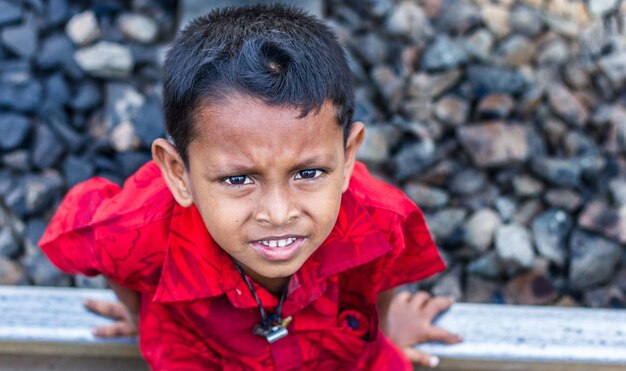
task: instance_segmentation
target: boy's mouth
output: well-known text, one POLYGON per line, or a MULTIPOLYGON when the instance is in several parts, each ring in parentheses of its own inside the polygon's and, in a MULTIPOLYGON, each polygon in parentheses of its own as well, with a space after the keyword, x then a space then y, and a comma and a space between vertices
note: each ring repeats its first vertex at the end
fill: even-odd
POLYGON ((286 237, 267 238, 251 242, 252 248, 262 256, 267 259, 276 261, 287 260, 296 255, 305 240, 305 238, 301 236, 284 236, 286 237))

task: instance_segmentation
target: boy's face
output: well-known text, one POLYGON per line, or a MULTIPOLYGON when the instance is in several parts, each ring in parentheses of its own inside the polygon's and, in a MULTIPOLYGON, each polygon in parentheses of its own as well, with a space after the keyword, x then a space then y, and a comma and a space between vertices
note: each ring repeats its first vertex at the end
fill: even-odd
POLYGON ((196 205, 210 234, 218 244, 240 264, 246 273, 266 288, 276 292, 286 281, 326 239, 336 222, 342 194, 347 188, 353 167, 355 156, 364 134, 363 124, 359 123, 353 125, 344 150, 343 128, 337 124, 335 110, 331 103, 325 102, 318 114, 315 109, 302 119, 298 109, 282 106, 268 106, 259 100, 245 96, 235 96, 222 103, 202 106, 196 110, 194 124, 197 135, 188 147, 189 167, 187 171, 171 145, 163 140, 157 140, 153 146, 153 156, 161 166, 169 186, 178 202, 184 206, 196 205))

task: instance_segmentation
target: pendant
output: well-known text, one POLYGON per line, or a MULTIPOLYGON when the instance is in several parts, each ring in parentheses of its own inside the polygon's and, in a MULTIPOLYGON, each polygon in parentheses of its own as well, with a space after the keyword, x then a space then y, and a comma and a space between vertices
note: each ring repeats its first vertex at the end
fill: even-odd
POLYGON ((290 316, 283 320, 280 324, 271 326, 269 329, 264 327, 260 324, 255 325, 253 329, 253 334, 260 336, 265 337, 269 343, 273 343, 283 338, 288 335, 287 327, 293 318, 290 316))

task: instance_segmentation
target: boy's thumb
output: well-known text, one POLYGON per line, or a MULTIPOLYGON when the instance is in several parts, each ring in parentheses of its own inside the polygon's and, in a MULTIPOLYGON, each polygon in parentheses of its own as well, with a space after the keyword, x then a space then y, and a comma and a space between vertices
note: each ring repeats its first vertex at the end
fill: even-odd
POLYGON ((424 367, 432 368, 437 367, 440 361, 437 356, 433 356, 411 347, 405 347, 403 350, 408 359, 413 363, 417 364, 424 367))

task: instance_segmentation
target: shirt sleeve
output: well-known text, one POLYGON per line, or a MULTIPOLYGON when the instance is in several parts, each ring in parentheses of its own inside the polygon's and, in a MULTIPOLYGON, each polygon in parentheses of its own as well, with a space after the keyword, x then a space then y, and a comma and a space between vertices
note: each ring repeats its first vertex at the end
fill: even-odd
POLYGON ((139 292, 152 293, 156 290, 168 240, 169 222, 173 202, 171 194, 163 183, 157 166, 152 163, 146 165, 126 181, 123 189, 111 182, 102 178, 93 178, 76 186, 69 191, 56 211, 39 243, 40 248, 57 267, 66 273, 92 276, 102 274, 120 285, 139 292))

